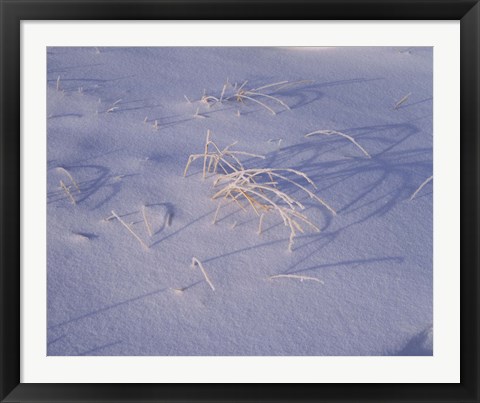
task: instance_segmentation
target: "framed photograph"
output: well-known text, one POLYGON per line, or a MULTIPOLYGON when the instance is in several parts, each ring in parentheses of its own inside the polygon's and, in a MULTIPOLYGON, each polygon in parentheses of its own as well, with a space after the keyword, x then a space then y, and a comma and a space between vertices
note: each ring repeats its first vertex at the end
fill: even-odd
POLYGON ((446 401, 479 402, 478 306, 479 38, 480 7, 477 1, 270 2, 58 1, 0 1, 1 23, 1 312, 1 401, 297 401, 446 401))

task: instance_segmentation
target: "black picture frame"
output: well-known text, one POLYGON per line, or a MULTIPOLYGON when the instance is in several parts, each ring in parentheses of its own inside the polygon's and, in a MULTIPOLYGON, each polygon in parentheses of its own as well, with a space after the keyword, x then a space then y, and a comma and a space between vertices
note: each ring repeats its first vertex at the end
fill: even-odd
POLYGON ((33 0, 0 0, 1 25, 0 162, 0 277, 1 296, 0 341, 0 398, 2 402, 121 402, 198 402, 203 401, 270 402, 277 401, 408 402, 479 402, 479 338, 480 334, 478 234, 479 224, 479 139, 480 5, 474 0, 298 0, 257 1, 241 0, 103 0, 99 1, 33 0), (429 20, 460 20, 461 28, 461 363, 461 382, 457 384, 27 384, 20 383, 20 202, 20 21, 25 20, 151 20, 429 20))

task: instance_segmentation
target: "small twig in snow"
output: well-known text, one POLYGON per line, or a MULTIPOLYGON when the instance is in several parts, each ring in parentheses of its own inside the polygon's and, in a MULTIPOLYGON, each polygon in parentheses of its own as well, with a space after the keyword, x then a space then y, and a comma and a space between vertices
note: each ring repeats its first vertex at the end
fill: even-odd
POLYGON ((61 179, 60 181, 60 185, 62 188, 66 193, 70 199, 72 203, 72 204, 76 205, 76 201, 75 199, 67 187, 61 179))
POLYGON ((218 215, 221 207, 222 201, 222 199, 220 199, 220 201, 218 203, 216 211, 214 215, 213 222, 211 222, 215 225, 216 224, 218 215))
POLYGON ((204 158, 203 171, 203 179, 207 178, 206 177, 206 167, 207 161, 208 149, 210 141, 210 137, 211 133, 210 130, 207 130, 206 140, 204 152, 205 154, 204 158))
POLYGON ((411 95, 411 93, 409 93, 406 95, 395 104, 394 108, 395 110, 399 108, 402 104, 406 102, 411 95))
POLYGON ((118 216, 115 211, 112 210, 111 212, 114 217, 133 235, 141 244, 144 248, 149 249, 149 248, 139 236, 131 229, 129 225, 118 216))
POLYGON ((432 175, 423 182, 415 191, 411 196, 409 200, 412 201, 415 197, 420 191, 423 187, 431 181, 433 180, 433 175, 432 175))
POLYGON ((146 212, 146 208, 144 204, 142 207, 142 214, 147 231, 150 237, 153 235, 152 229, 147 219, 146 212))
POLYGON ((172 223, 172 221, 173 215, 170 213, 168 213, 166 217, 166 223, 167 227, 170 227, 172 223))
POLYGON ((204 118, 202 119, 206 118, 206 116, 199 114, 199 108, 197 108, 195 113, 194 116, 196 118, 204 118))
POLYGON ((260 216, 259 221, 258 232, 257 230, 258 235, 261 235, 262 233, 262 225, 264 216, 263 212, 260 216))
POLYGON ((319 282, 319 283, 323 284, 325 283, 321 280, 317 278, 313 277, 299 275, 287 274, 283 274, 271 276, 270 275, 269 279, 283 278, 287 278, 298 279, 303 282, 304 280, 311 281, 319 282))
POLYGON ((79 187, 77 183, 72 176, 65 168, 61 167, 57 167, 57 169, 63 172, 68 176, 72 183, 75 187, 79 193, 81 192, 79 187))
POLYGON ((110 107, 111 108, 107 109, 106 113, 110 113, 115 111, 116 110, 120 108, 117 105, 118 103, 122 101, 122 99, 119 99, 113 103, 110 107))
POLYGON ((219 101, 221 103, 223 99, 225 93, 226 87, 227 89, 227 85, 226 83, 223 87, 219 101))
POLYGON ((192 260, 192 267, 195 267, 195 265, 198 265, 205 278, 205 279, 213 291, 215 291, 215 287, 214 286, 210 280, 202 264, 197 258, 193 257, 192 260))

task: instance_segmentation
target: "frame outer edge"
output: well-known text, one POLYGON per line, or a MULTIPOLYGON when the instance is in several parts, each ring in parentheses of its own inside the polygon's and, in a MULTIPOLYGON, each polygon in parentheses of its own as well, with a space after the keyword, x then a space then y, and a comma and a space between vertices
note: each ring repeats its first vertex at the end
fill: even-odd
POLYGON ((19 92, 20 80, 20 18, 14 11, 11 3, 0 0, 1 32, 0 66, 1 70, 0 110, 1 115, 0 138, 0 217, 1 221, 0 230, 0 288, 1 292, 0 349, 2 357, 0 368, 0 400, 20 383, 20 230, 20 96, 19 92))
POLYGON ((480 64, 480 3, 477 2, 461 20, 461 37, 468 38, 461 41, 461 115, 460 122, 463 139, 461 143, 461 212, 461 244, 461 291, 460 329, 461 333, 461 381, 472 395, 472 401, 479 402, 480 398, 479 367, 480 363, 480 350, 478 344, 480 333, 480 299, 478 293, 480 292, 479 241, 478 237, 480 230, 479 212, 480 200, 480 64), (465 346, 471 346, 474 351, 466 351, 465 346), (474 318, 474 323, 468 323, 474 318), (469 140, 468 145, 465 138, 469 140))
MULTIPOLYGON (((20 259, 18 242, 20 225, 19 218, 20 189, 16 174, 20 162, 19 137, 19 108, 20 97, 18 92, 20 81, 19 73, 20 59, 20 14, 28 14, 30 18, 36 12, 25 12, 24 7, 32 2, 20 2, 16 5, 11 1, 0 0, 1 43, 0 58, 1 73, 0 110, 2 115, 0 131, 0 218, 2 222, 0 226, 0 286, 1 294, 0 349, 2 356, 0 368, 0 400, 14 402, 21 396, 29 401, 39 401, 39 396, 22 394, 27 390, 20 383, 20 352, 19 348, 20 332, 20 301, 16 299, 19 293, 20 275, 18 271, 12 269, 7 273, 6 264, 19 263, 20 259), (13 86, 5 87, 6 78, 18 84, 16 93, 9 91, 13 86), (6 202, 6 192, 14 194, 6 202), (9 238, 4 236, 9 228, 9 238), (7 330, 6 322, 7 318, 10 326, 7 330), (6 105, 5 99, 10 100, 6 105)), ((479 290, 478 257, 478 236, 480 225, 478 218, 478 205, 480 190, 478 173, 480 168, 479 129, 480 92, 479 73, 480 62, 479 43, 480 5, 476 3, 462 18, 470 24, 470 35, 474 30, 475 36, 468 44, 461 43, 471 52, 469 83, 462 83, 462 90, 468 91, 468 96, 461 99, 471 101, 470 105, 462 104, 466 111, 461 118, 461 124, 475 139, 474 147, 466 151, 467 161, 461 167, 468 166, 471 180, 469 186, 476 185, 467 194, 472 197, 469 203, 463 199, 462 204, 471 215, 463 219, 462 223, 469 227, 473 236, 467 243, 469 255, 475 259, 471 263, 474 281, 466 285, 472 298, 466 317, 472 319, 471 309, 478 314, 480 306, 475 290, 479 290)), ((468 376, 468 386, 472 394, 468 401, 479 401, 478 367, 480 360, 477 337, 480 333, 480 321, 478 317, 468 330, 474 330, 474 334, 467 335, 462 331, 462 341, 467 340, 469 345, 476 346, 473 356, 475 371, 468 376)), ((48 393, 47 401, 59 400, 48 393)), ((122 401, 132 401, 133 396, 125 396, 122 401)), ((66 7, 68 3, 63 4, 54 0, 53 4, 66 7)), ((71 396, 61 396, 69 400, 78 400, 71 396)), ((45 4, 45 0, 39 0, 37 5, 45 4)), ((467 3, 459 2, 463 7, 467 3)))

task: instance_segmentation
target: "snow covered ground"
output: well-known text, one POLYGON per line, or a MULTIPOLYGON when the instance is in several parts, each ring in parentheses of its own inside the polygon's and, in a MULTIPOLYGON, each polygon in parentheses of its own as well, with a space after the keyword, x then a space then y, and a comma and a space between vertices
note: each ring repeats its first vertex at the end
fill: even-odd
POLYGON ((48 355, 312 355, 431 355, 433 351, 432 282, 432 182, 427 183, 411 201, 412 194, 432 173, 432 48, 315 48, 48 48, 48 203, 47 207, 48 227, 48 355), (315 190, 305 179, 286 173, 335 209, 337 216, 288 181, 280 188, 306 206, 302 212, 321 232, 304 227, 305 233, 296 235, 292 251, 288 250, 290 230, 275 211, 265 212, 262 233, 258 235, 259 219, 245 197, 241 202, 246 211, 234 202, 221 208, 214 224, 217 201, 212 201, 214 173, 202 180, 203 158, 193 162, 185 179, 182 174, 190 154, 203 154, 207 129, 220 149, 238 140, 232 149, 262 155, 266 159, 238 156, 246 168, 290 168, 303 172, 318 185, 315 190), (293 85, 278 85, 258 90, 277 99, 257 95, 250 99, 227 98, 246 81, 245 90, 285 81, 293 85), (359 146, 339 134, 304 136, 316 130, 332 130, 350 136, 359 146), (202 263, 213 290, 198 266, 191 266, 193 256, 202 263), (200 102, 204 94, 223 101, 200 102))

